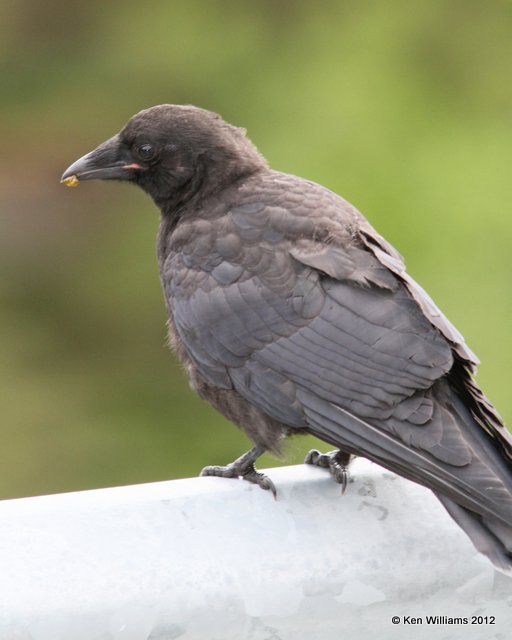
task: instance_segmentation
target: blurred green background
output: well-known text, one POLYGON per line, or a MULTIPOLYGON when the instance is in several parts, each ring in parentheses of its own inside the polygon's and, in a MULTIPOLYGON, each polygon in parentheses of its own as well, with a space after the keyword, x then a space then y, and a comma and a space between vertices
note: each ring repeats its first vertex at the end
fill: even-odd
MULTIPOLYGON (((221 113, 225 119, 244 127, 274 168, 317 180, 351 200, 405 256, 410 272, 432 295, 483 361, 478 380, 506 419, 512 420, 510 381, 512 307, 510 246, 512 239, 512 4, 508 1, 346 1, 314 3, 307 0, 99 2, 17 0, 0 4, 1 125, 0 349, 1 398, 0 497, 12 497, 197 475, 203 465, 228 463, 247 448, 246 438, 190 392, 183 372, 166 347, 165 319, 154 248, 159 215, 148 198, 131 187, 110 183, 89 183, 72 190, 59 185, 60 174, 72 161, 115 133, 137 110, 162 102, 192 103, 221 113)), ((312 442, 296 438, 288 447, 286 461, 299 462, 312 442)), ((266 456, 261 466, 283 463, 266 456)))

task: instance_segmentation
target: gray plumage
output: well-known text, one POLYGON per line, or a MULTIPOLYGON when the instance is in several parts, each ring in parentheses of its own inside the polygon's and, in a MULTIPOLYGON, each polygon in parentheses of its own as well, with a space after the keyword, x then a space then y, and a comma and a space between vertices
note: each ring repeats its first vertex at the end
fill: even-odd
POLYGON ((158 239, 158 258, 173 348, 184 365, 194 389, 225 416, 243 429, 255 445, 250 463, 264 450, 278 451, 284 435, 311 433, 348 454, 364 456, 399 474, 432 489, 479 550, 502 568, 512 567, 512 439, 498 415, 473 380, 477 360, 460 335, 419 285, 407 275, 403 260, 354 207, 327 189, 303 179, 271 170, 241 129, 230 126, 213 113, 193 107, 162 105, 137 113, 120 133, 69 167, 62 180, 102 178, 130 180, 143 188, 154 200, 163 214, 158 239))

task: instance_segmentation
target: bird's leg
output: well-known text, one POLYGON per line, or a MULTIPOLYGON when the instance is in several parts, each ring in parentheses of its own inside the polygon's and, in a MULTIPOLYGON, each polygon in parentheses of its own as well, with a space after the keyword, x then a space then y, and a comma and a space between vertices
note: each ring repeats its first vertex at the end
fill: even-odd
POLYGON ((200 476, 213 476, 229 478, 241 478, 250 482, 256 484, 265 490, 270 490, 273 494, 275 499, 277 493, 275 486, 268 476, 256 470, 254 463, 265 451, 257 446, 253 448, 241 456, 233 462, 226 466, 208 466, 202 469, 200 476))
POLYGON ((310 464, 324 468, 327 468, 337 483, 342 484, 342 494, 346 492, 349 476, 348 469, 352 456, 351 454, 340 450, 336 450, 323 454, 315 449, 311 449, 304 460, 305 464, 310 464))

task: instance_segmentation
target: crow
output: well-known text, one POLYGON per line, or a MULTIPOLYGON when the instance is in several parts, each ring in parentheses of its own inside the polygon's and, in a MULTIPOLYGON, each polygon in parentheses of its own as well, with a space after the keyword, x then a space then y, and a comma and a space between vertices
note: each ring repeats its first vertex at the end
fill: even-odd
POLYGON ((512 568, 512 436, 473 378, 478 361, 462 337, 425 292, 407 273, 402 257, 349 202, 314 182, 272 170, 242 129, 226 123, 218 114, 192 106, 163 104, 138 112, 117 134, 72 164, 64 173, 61 181, 73 187, 83 180, 121 180, 140 186, 154 201, 162 214, 157 243, 159 269, 169 320, 170 342, 189 377, 192 389, 243 430, 255 446, 228 466, 207 466, 201 474, 245 479, 275 493, 273 482, 255 468, 255 461, 265 451, 279 452, 284 436, 311 433, 337 449, 325 454, 312 450, 305 461, 326 468, 346 488, 348 464, 353 456, 363 456, 404 477, 431 489, 478 549, 499 568, 512 568))

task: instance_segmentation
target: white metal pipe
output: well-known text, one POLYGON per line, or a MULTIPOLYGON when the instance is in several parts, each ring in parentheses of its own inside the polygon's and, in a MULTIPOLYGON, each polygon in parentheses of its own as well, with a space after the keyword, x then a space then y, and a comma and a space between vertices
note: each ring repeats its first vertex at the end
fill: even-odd
POLYGON ((512 619, 512 579, 494 570, 489 561, 478 553, 431 493, 360 458, 351 468, 353 478, 344 497, 325 471, 305 466, 270 469, 266 471, 278 488, 278 498, 246 482, 216 478, 200 478, 6 501, 0 503, 0 640, 249 640, 483 639, 510 639, 512 619), (433 622, 426 616, 445 616, 433 622))

